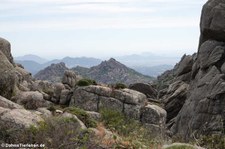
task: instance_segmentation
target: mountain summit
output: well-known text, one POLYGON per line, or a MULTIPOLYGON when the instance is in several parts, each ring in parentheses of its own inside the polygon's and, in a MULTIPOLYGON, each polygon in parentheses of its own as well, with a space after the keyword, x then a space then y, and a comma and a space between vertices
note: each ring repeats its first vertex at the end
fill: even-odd
POLYGON ((95 80, 102 83, 106 83, 109 84, 119 82, 127 84, 129 84, 137 82, 143 82, 147 83, 152 81, 153 79, 153 77, 146 76, 139 73, 132 69, 117 61, 113 58, 111 58, 107 61, 104 61, 100 64, 89 69, 84 69, 87 71, 80 71, 81 69, 77 67, 73 68, 73 69, 81 75, 95 80))

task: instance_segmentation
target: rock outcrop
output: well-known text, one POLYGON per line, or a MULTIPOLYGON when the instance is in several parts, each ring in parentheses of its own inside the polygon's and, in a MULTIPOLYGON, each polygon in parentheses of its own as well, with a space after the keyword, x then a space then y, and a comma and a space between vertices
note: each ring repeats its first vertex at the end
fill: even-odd
POLYGON ((5 125, 8 126, 12 128, 18 128, 16 129, 23 128, 28 128, 32 125, 37 126, 38 122, 43 121, 43 120, 40 116, 36 114, 31 112, 24 109, 12 109, 4 108, 0 107, 0 122, 1 120, 0 126, 1 128, 1 125, 5 125))
POLYGON ((65 63, 61 62, 62 63, 55 64, 51 64, 51 66, 49 66, 42 70, 37 73, 34 77, 39 80, 46 80, 52 82, 61 82, 61 80, 63 76, 65 71, 68 70, 70 70, 66 67, 65 63))
MULTIPOLYGON (((204 5, 202 13, 201 22, 201 34, 199 47, 197 57, 193 59, 192 69, 190 70, 191 63, 187 63, 185 67, 187 67, 191 74, 188 92, 187 97, 184 104, 175 119, 173 124, 171 128, 172 133, 177 135, 182 136, 187 139, 194 135, 196 136, 200 135, 219 134, 223 134, 225 127, 225 113, 224 109, 225 105, 225 76, 224 72, 225 54, 225 25, 224 27, 225 19, 225 0, 210 0, 204 5)), ((167 111, 169 116, 171 114, 167 111)))
POLYGON ((13 63, 9 62, 11 61, 11 57, 9 56, 8 52, 10 52, 8 48, 10 47, 6 46, 4 46, 10 44, 5 40, 1 39, 0 42, 0 75, 0 95, 1 95, 7 98, 11 98, 15 92, 16 83, 17 83, 16 73, 14 68, 13 63), (7 57, 4 53, 8 54, 7 57))
POLYGON ((10 63, 14 65, 13 56, 12 58, 11 49, 11 44, 6 40, 2 38, 0 38, 0 50, 6 57, 10 63))
POLYGON ((131 84, 129 87, 130 89, 138 91, 146 95, 148 97, 146 98, 151 98, 155 99, 157 98, 157 94, 158 94, 156 89, 153 88, 150 84, 142 83, 134 83, 136 84, 131 84))
POLYGON ((74 73, 76 72, 70 70, 66 70, 64 73, 62 80, 62 83, 65 85, 67 85, 67 88, 70 89, 74 87, 77 82, 78 81, 82 78, 74 73))
POLYGON ((23 107, 22 106, 15 103, 1 96, 0 97, 0 107, 4 108, 13 109, 22 109, 23 107))
POLYGON ((118 90, 114 90, 110 88, 101 86, 89 86, 85 87, 81 87, 75 88, 70 104, 70 107, 74 105, 83 109, 90 111, 98 111, 102 108, 108 108, 119 111, 129 114, 129 110, 133 111, 134 117, 139 119, 139 110, 147 101, 145 95, 139 92, 127 89, 118 90), (134 114, 136 110, 137 114, 134 114), (139 108, 137 111, 136 108, 139 108))
POLYGON ((224 0, 209 0, 203 7, 200 26, 201 28, 201 32, 199 48, 205 41, 209 40, 213 40, 225 42, 225 25, 224 27, 225 21, 225 13, 224 8, 225 8, 224 4, 224 0))

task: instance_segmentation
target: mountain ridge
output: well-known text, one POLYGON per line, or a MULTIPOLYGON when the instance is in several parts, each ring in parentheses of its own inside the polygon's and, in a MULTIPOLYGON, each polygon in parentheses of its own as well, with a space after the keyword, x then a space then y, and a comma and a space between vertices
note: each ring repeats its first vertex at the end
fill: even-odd
POLYGON ((82 68, 80 68, 80 70, 82 69, 85 71, 79 71, 79 69, 75 68, 73 68, 71 69, 77 72, 81 75, 85 77, 87 77, 93 79, 102 83, 111 84, 117 82, 128 84, 134 83, 137 82, 143 82, 148 83, 152 81, 153 79, 153 77, 147 76, 140 73, 115 60, 114 58, 110 58, 108 61, 104 61, 100 64, 96 66, 94 66, 88 69, 82 68))
MULTIPOLYGON (((135 70, 145 75, 152 76, 156 77, 161 74, 165 71, 171 69, 172 69, 173 64, 175 64, 175 59, 173 60, 174 62, 169 62, 172 58, 168 58, 168 62, 165 57, 161 57, 161 60, 154 60, 157 58, 150 58, 155 56, 153 54, 153 56, 149 54, 147 55, 141 55, 137 56, 140 58, 131 58, 135 55, 127 55, 123 57, 115 57, 118 61, 135 70), (167 61, 169 65, 164 65, 167 61)), ((15 61, 23 65, 27 71, 31 72, 34 75, 39 71, 50 65, 54 63, 54 64, 62 62, 64 62, 68 68, 72 68, 78 66, 90 68, 90 67, 95 66, 101 63, 102 61, 103 60, 91 57, 65 57, 61 59, 56 59, 48 61, 42 64, 39 62, 34 61, 27 59, 20 60, 16 58, 15 61)), ((139 54, 134 54, 137 55, 139 54)))

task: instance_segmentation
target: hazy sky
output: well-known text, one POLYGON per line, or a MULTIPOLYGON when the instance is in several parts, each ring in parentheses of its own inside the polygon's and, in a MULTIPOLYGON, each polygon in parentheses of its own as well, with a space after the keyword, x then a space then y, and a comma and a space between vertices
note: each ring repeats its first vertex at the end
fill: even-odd
POLYGON ((199 35, 199 25, 201 9, 206 0, 1 0, 0 9, 0 36, 10 41, 12 45, 12 52, 14 56, 19 56, 27 54, 35 54, 47 58, 60 58, 65 56, 78 57, 76 56, 102 57, 109 57, 121 55, 136 54, 146 52, 150 52, 158 54, 173 55, 191 54, 197 51, 199 35))

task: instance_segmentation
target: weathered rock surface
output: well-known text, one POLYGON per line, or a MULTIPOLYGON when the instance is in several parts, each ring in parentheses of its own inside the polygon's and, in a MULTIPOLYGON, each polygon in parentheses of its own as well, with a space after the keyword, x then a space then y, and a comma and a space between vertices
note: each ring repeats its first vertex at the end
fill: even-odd
POLYGON ((22 109, 23 107, 22 106, 15 103, 1 96, 0 97, 0 107, 11 109, 22 109))
POLYGON ((169 86, 166 96, 163 97, 162 101, 165 105, 165 107, 164 107, 167 112, 167 122, 176 117, 180 110, 183 106, 187 98, 187 94, 189 87, 189 85, 182 81, 177 81, 175 82, 169 86))
POLYGON ((108 87, 100 86, 89 86, 85 87, 79 87, 74 90, 74 93, 70 103, 70 106, 74 106, 90 111, 94 111, 98 112, 101 109, 110 109, 124 113, 125 115, 129 117, 140 121, 145 124, 149 131, 149 133, 153 133, 154 131, 154 136, 161 137, 164 135, 165 130, 166 114, 167 116, 166 111, 159 107, 155 105, 147 105, 146 107, 147 101, 147 97, 142 93, 132 90, 128 89, 124 89, 116 90, 108 87))
POLYGON ((19 104, 24 105, 25 108, 28 109, 34 109, 34 110, 40 107, 46 107, 50 105, 51 103, 45 100, 44 100, 43 96, 40 92, 34 91, 30 91, 26 92, 20 92, 14 97, 13 98, 14 101, 19 104))
POLYGON ((203 44, 205 41, 213 39, 217 41, 220 41, 225 42, 225 28, 224 23, 225 25, 225 14, 224 7, 225 9, 224 0, 211 0, 207 2, 203 7, 202 13, 200 26, 201 28, 201 33, 200 42, 199 46, 203 44))
POLYGON ((197 57, 194 61, 192 68, 190 84, 188 91, 187 98, 183 106, 174 120, 174 124, 172 125, 171 130, 174 134, 184 137, 186 139, 190 138, 192 134, 199 135, 224 134, 225 124, 225 109, 224 111, 225 103, 225 76, 224 72, 225 54, 225 10, 224 12, 225 4, 225 0, 210 0, 204 5, 202 13, 201 22, 201 34, 199 48, 197 57))
POLYGON ((148 105, 146 106, 141 108, 141 122, 143 123, 152 124, 160 126, 165 126, 167 113, 166 111, 158 106, 154 105, 148 105))
POLYGON ((14 65, 14 63, 13 58, 11 54, 11 47, 10 43, 6 40, 2 38, 0 38, 0 50, 7 58, 10 63, 14 65))
POLYGON ((134 83, 136 84, 131 84, 129 87, 130 89, 138 91, 144 94, 149 98, 151 98, 156 99, 157 97, 157 93, 156 89, 153 88, 150 84, 142 83, 134 83))
POLYGON ((191 71, 192 69, 193 61, 192 56, 188 55, 184 55, 181 59, 181 60, 178 65, 176 70, 175 73, 176 76, 180 76, 191 71))
POLYGON ((70 103, 70 107, 74 105, 89 111, 98 111, 102 108, 112 109, 115 110, 123 112, 134 118, 139 119, 140 116, 139 113, 141 106, 145 105, 147 101, 146 96, 143 94, 139 92, 132 90, 128 89, 116 90, 106 87, 100 86, 88 86, 86 87, 80 87, 75 89, 74 92, 73 96, 70 103), (137 112, 138 113, 134 114, 136 110, 137 112))
POLYGON ((60 100, 59 99, 59 104, 64 105, 69 105, 69 103, 72 97, 73 93, 73 92, 67 89, 65 89, 61 91, 60 100))
MULTIPOLYGON (((17 81, 14 67, 13 65, 3 53, 4 52, 0 51, 0 75, 1 73, 0 78, 0 95, 2 96, 10 99, 13 95, 15 93, 15 89, 17 81)), ((1 46, 1 42, 0 44, 1 46)))
POLYGON ((20 128, 28 128, 32 125, 36 126, 38 123, 39 122, 44 120, 39 116, 31 112, 24 109, 12 109, 12 110, 5 108, 0 107, 0 118, 1 124, 13 127, 20 128))
POLYGON ((77 116, 66 112, 64 113, 58 117, 68 118, 72 118, 76 120, 77 121, 76 125, 77 123, 77 128, 82 130, 83 129, 87 129, 87 128, 82 121, 77 118, 77 116))
POLYGON ((67 69, 64 73, 62 80, 62 83, 69 86, 71 88, 73 88, 77 82, 80 78, 80 77, 76 75, 74 71, 68 70, 67 69))

